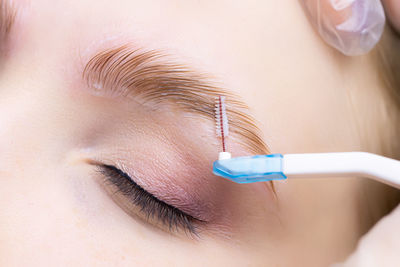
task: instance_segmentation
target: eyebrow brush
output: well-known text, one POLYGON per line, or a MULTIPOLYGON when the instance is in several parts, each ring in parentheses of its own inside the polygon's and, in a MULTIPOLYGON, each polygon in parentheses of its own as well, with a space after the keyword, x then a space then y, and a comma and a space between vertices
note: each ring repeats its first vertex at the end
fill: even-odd
POLYGON ((230 153, 226 151, 226 138, 228 137, 229 133, 229 127, 227 115, 226 113, 225 96, 219 96, 216 101, 215 110, 216 135, 221 138, 222 152, 219 153, 219 160, 228 159, 232 158, 230 153))
POLYGON ((250 183, 284 179, 307 178, 352 177, 361 177, 370 178, 400 189, 400 161, 370 153, 360 152, 320 153, 290 154, 278 154, 260 155, 231 158, 231 154, 226 151, 226 138, 229 132, 228 118, 226 114, 225 97, 221 96, 218 98, 215 110, 217 136, 221 137, 222 147, 222 152, 219 153, 219 159, 213 162, 213 173, 217 175, 237 183, 250 183))

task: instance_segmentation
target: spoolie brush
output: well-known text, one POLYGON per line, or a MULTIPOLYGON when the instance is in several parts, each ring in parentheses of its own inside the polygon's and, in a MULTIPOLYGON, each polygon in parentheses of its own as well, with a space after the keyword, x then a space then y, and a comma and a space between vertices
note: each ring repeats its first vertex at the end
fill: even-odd
POLYGON ((218 137, 221 137, 222 148, 222 152, 219 153, 219 160, 231 158, 231 154, 228 152, 226 152, 226 138, 227 138, 229 134, 229 130, 228 119, 226 113, 225 98, 224 96, 220 96, 217 98, 215 110, 216 126, 216 133, 218 137))

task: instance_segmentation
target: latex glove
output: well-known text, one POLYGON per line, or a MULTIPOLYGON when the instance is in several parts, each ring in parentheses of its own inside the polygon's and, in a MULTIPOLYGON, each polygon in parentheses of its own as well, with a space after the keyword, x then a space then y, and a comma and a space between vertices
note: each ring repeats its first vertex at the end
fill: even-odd
POLYGON ((399 228, 400 222, 400 205, 393 212, 382 219, 361 239, 355 252, 347 259, 345 263, 332 265, 332 267, 377 267, 375 266, 383 267, 400 266, 400 232, 399 228))
POLYGON ((381 0, 301 0, 305 10, 311 22, 324 40, 329 44, 344 54, 350 56, 361 55, 369 52, 379 41, 383 32, 385 21, 385 15, 381 0))

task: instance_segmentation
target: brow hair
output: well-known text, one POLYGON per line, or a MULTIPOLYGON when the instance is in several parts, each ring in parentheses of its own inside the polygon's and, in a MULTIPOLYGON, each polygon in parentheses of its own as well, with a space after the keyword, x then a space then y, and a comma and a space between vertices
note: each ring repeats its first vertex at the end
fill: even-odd
MULTIPOLYGON (((106 90, 127 96, 131 96, 156 104, 170 104, 174 107, 188 113, 196 114, 205 118, 214 120, 214 110, 217 97, 221 95, 226 96, 226 109, 231 135, 236 135, 239 142, 252 153, 259 154, 268 154, 269 150, 262 138, 261 132, 257 126, 254 119, 249 113, 249 108, 239 97, 224 89, 213 85, 209 80, 208 76, 194 71, 183 65, 170 60, 164 53, 154 50, 147 51, 135 48, 129 43, 99 52, 88 61, 82 74, 83 79, 87 86, 95 90, 106 90)), ((266 183, 277 198, 274 182, 266 183)))
POLYGON ((173 107, 189 113, 197 114, 209 119, 214 117, 215 99, 220 95, 226 96, 227 113, 231 134, 238 136, 237 140, 243 140, 242 145, 252 153, 261 154, 268 153, 267 145, 263 140, 259 129, 250 115, 248 106, 237 96, 224 89, 211 85, 207 76, 193 71, 183 65, 172 62, 160 51, 145 51, 133 48, 129 45, 123 45, 100 52, 90 59, 85 68, 83 74, 84 80, 89 87, 95 88, 106 88, 114 92, 121 92, 125 95, 130 95, 155 104, 172 104, 173 107))
POLYGON ((0 0, 0 41, 5 41, 7 38, 11 30, 13 24, 15 20, 16 13, 16 9, 15 7, 10 0, 0 0))

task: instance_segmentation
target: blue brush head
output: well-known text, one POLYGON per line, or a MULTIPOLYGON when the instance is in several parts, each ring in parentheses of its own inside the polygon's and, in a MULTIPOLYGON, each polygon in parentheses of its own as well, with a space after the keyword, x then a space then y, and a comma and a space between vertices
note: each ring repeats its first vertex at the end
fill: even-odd
POLYGON ((239 157, 228 159, 214 161, 213 166, 213 172, 214 174, 228 179, 237 183, 249 183, 276 180, 286 179, 287 177, 283 173, 283 168, 282 164, 283 160, 283 154, 271 154, 269 155, 259 155, 253 156, 239 157))

